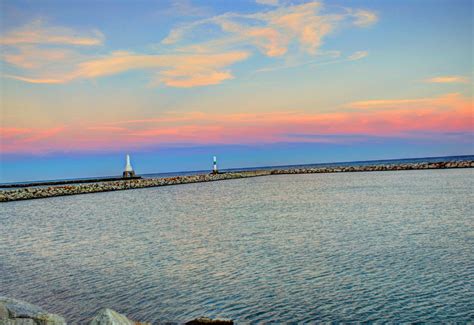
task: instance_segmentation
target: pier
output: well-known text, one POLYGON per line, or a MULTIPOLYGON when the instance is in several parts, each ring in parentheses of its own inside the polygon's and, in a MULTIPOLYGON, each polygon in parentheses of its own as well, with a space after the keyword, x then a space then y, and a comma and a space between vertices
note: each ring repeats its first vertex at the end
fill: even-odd
POLYGON ((10 190, 0 191, 0 202, 45 198, 59 196, 93 193, 112 191, 152 187, 173 185, 194 183, 215 181, 272 175, 293 174, 328 173, 351 172, 370 172, 431 169, 468 168, 474 168, 474 161, 461 161, 418 163, 379 165, 320 167, 257 170, 236 172, 225 172, 206 174, 181 176, 162 178, 120 178, 115 180, 97 181, 89 183, 81 183, 69 182, 65 185, 45 187, 36 187, 32 186, 10 190))

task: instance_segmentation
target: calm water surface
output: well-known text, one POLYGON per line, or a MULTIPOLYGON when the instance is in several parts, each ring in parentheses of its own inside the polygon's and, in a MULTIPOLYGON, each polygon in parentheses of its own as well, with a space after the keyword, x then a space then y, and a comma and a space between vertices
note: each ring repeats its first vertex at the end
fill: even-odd
POLYGON ((137 320, 188 320, 198 316, 227 317, 241 322, 330 321, 369 321, 373 320, 422 321, 474 321, 474 289, 473 169, 304 175, 283 175, 205 183, 4 203, 0 205, 0 294, 26 300, 66 316, 70 323, 84 323, 102 306, 113 308, 137 320))

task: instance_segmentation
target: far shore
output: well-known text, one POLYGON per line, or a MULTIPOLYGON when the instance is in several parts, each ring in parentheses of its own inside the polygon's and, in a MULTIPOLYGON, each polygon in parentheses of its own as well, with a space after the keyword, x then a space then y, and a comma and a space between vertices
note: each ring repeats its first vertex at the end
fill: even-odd
POLYGON ((403 170, 441 169, 456 168, 474 168, 474 160, 467 160, 463 161, 430 162, 410 163, 404 163, 380 165, 347 166, 323 167, 308 167, 283 169, 259 170, 191 175, 160 178, 126 178, 96 179, 89 182, 83 180, 73 181, 60 181, 56 186, 42 187, 38 187, 42 184, 34 184, 11 190, 4 190, 0 191, 0 202, 35 199, 69 195, 83 194, 151 187, 195 183, 263 176, 289 174, 331 173, 348 172, 398 171, 403 170))

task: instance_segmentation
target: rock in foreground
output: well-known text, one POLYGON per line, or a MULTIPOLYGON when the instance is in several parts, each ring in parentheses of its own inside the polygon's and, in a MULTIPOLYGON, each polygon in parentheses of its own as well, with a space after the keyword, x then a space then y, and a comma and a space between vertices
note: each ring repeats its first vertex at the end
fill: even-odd
POLYGON ((139 324, 130 320, 125 316, 113 310, 106 308, 102 308, 98 313, 93 319, 90 323, 90 325, 132 325, 139 324))
POLYGON ((40 307, 18 300, 4 297, 0 297, 0 325, 65 325, 66 323, 64 318, 58 315, 49 313, 40 307))
POLYGON ((185 323, 185 325, 205 325, 209 324, 214 325, 230 325, 234 324, 232 320, 215 319, 215 320, 209 318, 203 317, 201 317, 185 323))
MULTIPOLYGON (((67 323, 63 317, 55 314, 49 313, 40 307, 29 303, 14 299, 0 296, 0 325, 66 325, 67 323)), ((104 308, 99 310, 96 316, 90 321, 89 325, 151 325, 151 323, 143 322, 136 322, 129 319, 125 316, 111 309, 104 308)), ((206 317, 201 317, 185 323, 183 324, 195 325, 233 325, 233 320, 222 320, 218 319, 214 320, 206 317)), ((184 323, 174 323, 167 322, 159 324, 182 324, 184 323)))

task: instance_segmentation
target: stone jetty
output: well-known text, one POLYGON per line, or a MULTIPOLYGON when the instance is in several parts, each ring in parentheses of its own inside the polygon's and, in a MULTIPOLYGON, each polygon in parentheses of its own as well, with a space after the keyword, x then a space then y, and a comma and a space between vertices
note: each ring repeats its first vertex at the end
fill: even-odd
POLYGON ((349 172, 362 172, 385 171, 415 170, 432 169, 464 168, 474 168, 474 161, 449 161, 447 162, 434 162, 394 164, 386 164, 351 166, 315 167, 317 168, 300 168, 282 169, 272 170, 270 174, 293 174, 316 173, 326 173, 349 172))
MULTIPOLYGON (((0 187, 5 189, 8 188, 16 188, 29 187, 36 186, 34 187, 43 186, 69 185, 75 184, 90 183, 96 183, 110 181, 116 181, 123 180, 123 177, 109 177, 105 178, 101 178, 79 179, 68 180, 52 181, 39 182, 29 183, 22 183, 4 184, 0 186, 0 187)), ((140 179, 140 176, 136 176, 132 177, 127 177, 128 180, 136 179, 140 179)))
MULTIPOLYGON (((22 301, 10 298, 0 296, 0 325, 67 325, 66 319, 59 315, 50 313, 38 306, 22 301)), ((94 325, 154 325, 149 322, 139 322, 128 319, 126 316, 108 308, 104 308, 99 310, 95 316, 85 324, 94 325)), ((155 323, 158 324, 177 325, 181 324, 188 325, 232 325, 234 321, 223 319, 212 319, 204 317, 200 317, 186 322, 169 322, 155 323)))
POLYGON ((40 187, 30 187, 0 191, 0 202, 45 198, 57 196, 92 193, 162 186, 195 183, 262 176, 288 174, 327 173, 350 172, 363 172, 386 171, 436 169, 457 168, 474 168, 474 161, 470 160, 468 161, 426 162, 418 163, 387 164, 351 166, 307 167, 284 169, 272 169, 248 171, 205 174, 170 177, 166 178, 152 178, 122 179, 114 181, 108 181, 80 184, 70 184, 58 186, 40 187))

